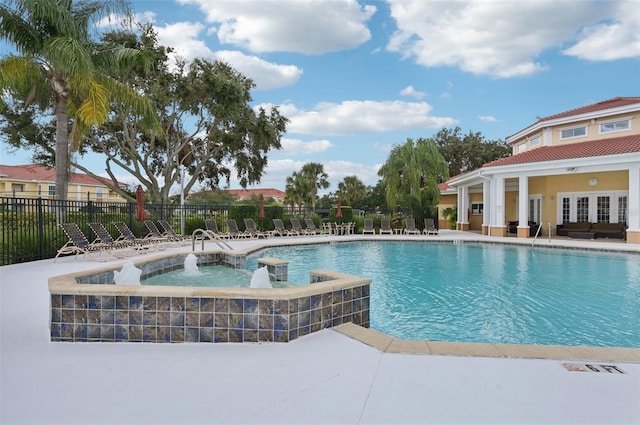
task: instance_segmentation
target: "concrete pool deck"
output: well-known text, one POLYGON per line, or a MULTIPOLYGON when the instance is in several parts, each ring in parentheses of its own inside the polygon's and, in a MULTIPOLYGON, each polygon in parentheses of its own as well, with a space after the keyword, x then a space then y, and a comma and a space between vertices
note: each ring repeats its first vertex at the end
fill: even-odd
MULTIPOLYGON (((625 360, 597 361, 597 357, 533 359, 455 355, 411 354, 413 342, 394 342, 383 350, 364 336, 348 325, 311 334, 289 343, 239 344, 62 343, 49 341, 49 296, 47 282, 51 276, 104 266, 94 260, 66 258, 0 267, 0 424, 95 424, 228 424, 232 423, 323 424, 457 423, 560 424, 640 424, 640 357, 634 349, 625 360), (569 371, 579 367, 586 371, 569 371)), ((640 252, 640 247, 612 241, 555 239, 550 243, 567 248, 585 246, 598 249, 640 252)), ((347 236, 231 241, 233 248, 242 249, 255 245, 309 241, 363 239, 361 235, 347 236)), ((493 238, 466 232, 442 231, 440 236, 402 237, 410 240, 430 238, 504 242, 505 238, 493 238)), ((531 240, 505 239, 509 242, 531 244, 531 240)), ((547 239, 540 239, 535 246, 549 245, 547 239)), ((378 239, 400 239, 395 236, 374 236, 378 239)), ((170 249, 178 253, 190 250, 186 247, 170 249)))

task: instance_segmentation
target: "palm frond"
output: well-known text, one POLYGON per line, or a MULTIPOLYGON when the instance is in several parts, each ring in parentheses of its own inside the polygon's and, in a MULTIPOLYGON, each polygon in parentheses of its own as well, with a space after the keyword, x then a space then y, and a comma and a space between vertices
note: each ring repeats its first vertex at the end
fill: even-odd
POLYGON ((88 95, 75 113, 75 116, 83 122, 89 125, 95 124, 98 125, 103 123, 106 121, 110 108, 108 96, 108 91, 102 85, 92 80, 89 85, 88 95))
POLYGON ((55 37, 48 40, 45 44, 43 51, 46 60, 54 65, 56 71, 65 75, 85 75, 89 78, 94 72, 94 68, 89 51, 86 48, 79 40, 66 36, 62 37, 55 37))

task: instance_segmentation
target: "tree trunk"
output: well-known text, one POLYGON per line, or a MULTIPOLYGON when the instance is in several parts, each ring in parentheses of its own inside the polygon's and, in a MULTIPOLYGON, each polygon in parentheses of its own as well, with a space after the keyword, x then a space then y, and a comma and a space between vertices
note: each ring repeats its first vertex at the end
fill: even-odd
POLYGON ((56 200, 67 200, 68 192, 69 161, 68 126, 68 115, 67 111, 66 98, 59 94, 56 97, 55 111, 56 119, 56 136, 55 159, 56 176, 55 193, 56 200))

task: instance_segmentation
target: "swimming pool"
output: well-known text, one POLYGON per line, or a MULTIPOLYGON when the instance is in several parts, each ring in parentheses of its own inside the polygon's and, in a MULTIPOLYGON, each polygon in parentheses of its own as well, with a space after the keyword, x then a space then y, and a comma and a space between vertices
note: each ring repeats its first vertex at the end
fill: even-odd
POLYGON ((268 256, 289 260, 289 281, 302 284, 308 282, 309 269, 329 269, 374 279, 371 285, 371 327, 398 338, 420 340, 557 345, 620 347, 640 348, 640 263, 638 255, 487 244, 416 242, 350 242, 269 248, 247 258, 247 269, 255 269, 257 257, 268 256))

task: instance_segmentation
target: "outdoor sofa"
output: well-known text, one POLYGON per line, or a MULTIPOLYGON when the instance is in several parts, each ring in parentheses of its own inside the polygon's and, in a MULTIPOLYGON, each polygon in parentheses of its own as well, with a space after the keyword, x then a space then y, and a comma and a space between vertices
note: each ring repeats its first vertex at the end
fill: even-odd
POLYGON ((624 223, 601 223, 579 222, 565 222, 567 223, 558 224, 556 232, 557 236, 572 236, 569 234, 586 234, 593 233, 593 238, 610 238, 625 239, 626 231, 626 227, 624 223))

